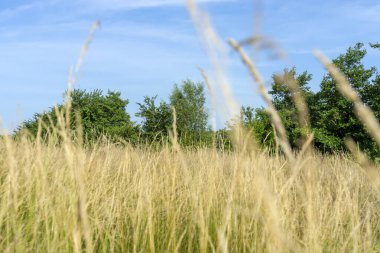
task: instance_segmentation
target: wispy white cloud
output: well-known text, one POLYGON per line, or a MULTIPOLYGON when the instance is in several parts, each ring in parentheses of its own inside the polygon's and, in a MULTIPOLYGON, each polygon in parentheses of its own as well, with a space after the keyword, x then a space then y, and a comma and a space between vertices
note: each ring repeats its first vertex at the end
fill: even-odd
POLYGON ((355 2, 351 4, 347 4, 343 10, 345 12, 346 16, 351 17, 358 20, 358 21, 362 21, 374 23, 379 23, 380 21, 380 3, 369 3, 355 2))
POLYGON ((63 1, 61 0, 34 0, 30 1, 27 1, 27 2, 23 4, 17 5, 13 7, 4 8, 3 10, 0 10, 0 20, 10 18, 24 14, 29 12, 30 13, 31 11, 40 10, 50 7, 59 3, 63 1))
MULTIPOLYGON (((180 6, 185 4, 185 0, 81 0, 81 2, 85 4, 89 7, 93 9, 110 10, 123 10, 128 9, 149 8, 153 7, 172 6, 180 6)), ((212 3, 231 2, 238 1, 236 0, 198 0, 197 3, 212 3)))
POLYGON ((31 10, 40 6, 40 3, 36 2, 31 2, 33 3, 29 3, 17 6, 12 8, 8 8, 1 10, 0 11, 0 20, 3 19, 9 18, 27 11, 31 10))

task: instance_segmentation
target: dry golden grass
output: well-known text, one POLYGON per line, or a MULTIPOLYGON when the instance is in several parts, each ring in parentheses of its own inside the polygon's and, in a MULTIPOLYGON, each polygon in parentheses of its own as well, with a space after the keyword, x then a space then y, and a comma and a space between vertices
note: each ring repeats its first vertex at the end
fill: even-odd
POLYGON ((174 151, 169 146, 158 151, 128 147, 119 147, 105 142, 87 150, 68 141, 62 146, 29 141, 25 139, 14 141, 8 139, 0 141, 0 252, 7 252, 117 252, 350 252, 372 252, 380 250, 380 197, 358 165, 344 156, 323 157, 318 155, 303 157, 296 166, 290 167, 285 159, 272 157, 265 153, 253 154, 243 150, 231 153, 224 153, 216 150, 174 151))
MULTIPOLYGON (((0 252, 380 252, 380 197, 379 168, 369 162, 360 150, 348 141, 348 145, 358 159, 359 163, 344 155, 321 156, 312 150, 312 132, 305 137, 301 151, 297 154, 291 150, 284 127, 267 93, 258 71, 238 43, 231 39, 230 44, 240 55, 254 79, 258 83, 261 94, 267 102, 278 141, 285 156, 272 156, 264 151, 260 151, 238 124, 233 135, 235 149, 231 153, 213 149, 184 150, 178 145, 175 120, 171 134, 171 141, 158 152, 148 148, 116 145, 105 140, 90 148, 82 147, 80 137, 76 142, 72 141, 73 133, 65 129, 70 124, 70 116, 64 118, 57 108, 58 124, 52 133, 60 138, 59 146, 55 141, 43 142, 40 137, 33 141, 25 135, 15 140, 8 136, 0 139, 0 252)), ((233 114, 238 107, 229 86, 220 60, 223 56, 221 44, 206 15, 200 11, 193 1, 188 0, 189 10, 212 62, 216 83, 233 114)), ((331 64, 322 58, 324 63, 338 82, 341 92, 354 103, 357 114, 367 127, 370 134, 378 141, 378 124, 368 108, 364 108, 347 82, 331 64)), ((74 86, 78 71, 98 23, 95 23, 83 48, 77 65, 69 79, 68 97, 65 109, 70 110, 70 89, 74 86)), ((295 96, 301 126, 309 128, 307 109, 302 98, 295 96)), ((293 93, 297 93, 299 86, 291 79, 288 86, 293 93)), ((214 88, 206 74, 202 71, 211 95, 214 88)), ((174 120, 177 115, 173 107, 174 120)))

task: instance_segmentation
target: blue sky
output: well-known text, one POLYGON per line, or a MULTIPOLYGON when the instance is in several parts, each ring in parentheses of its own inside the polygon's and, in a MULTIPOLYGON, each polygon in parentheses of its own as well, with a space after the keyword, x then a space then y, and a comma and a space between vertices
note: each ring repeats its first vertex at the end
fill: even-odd
MULTIPOLYGON (((78 79, 77 88, 89 89, 118 90, 131 101, 126 110, 133 116, 137 109, 136 102, 141 102, 145 95, 152 96, 157 94, 160 99, 167 99, 174 83, 178 83, 187 78, 197 81, 202 80, 196 67, 200 66, 211 72, 207 56, 203 50, 184 4, 182 0, 78 0, 74 1, 56 0, 0 0, 0 116, 6 129, 13 129, 21 121, 29 118, 36 112, 40 112, 62 101, 62 94, 66 88, 69 69, 75 62, 92 23, 96 20, 100 20, 102 24, 101 29, 96 32, 78 79)), ((272 73, 281 71, 285 67, 296 66, 299 71, 307 70, 315 76, 310 84, 315 91, 325 71, 312 55, 312 50, 316 48, 320 49, 332 58, 345 51, 347 47, 358 42, 366 43, 380 41, 380 3, 376 0, 345 1, 341 0, 320 1, 310 0, 265 0, 261 2, 262 18, 262 33, 277 41, 289 54, 285 60, 272 60, 264 52, 254 58, 268 85, 272 73)), ((253 29, 253 15, 255 8, 252 0, 204 0, 199 2, 201 7, 209 13, 218 33, 223 40, 230 38, 241 40, 251 36, 253 29)), ((227 66, 227 72, 235 96, 242 105, 261 106, 262 102, 256 93, 255 86, 237 57, 231 51, 227 66)), ((376 65, 378 52, 368 49, 367 65, 376 65)), ((219 125, 225 120, 219 118, 219 125)))

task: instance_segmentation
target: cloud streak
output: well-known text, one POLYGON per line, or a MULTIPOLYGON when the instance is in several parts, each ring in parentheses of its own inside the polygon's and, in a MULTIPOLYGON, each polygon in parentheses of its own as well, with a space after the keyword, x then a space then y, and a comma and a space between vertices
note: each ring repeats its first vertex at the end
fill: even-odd
MULTIPOLYGON (((81 2, 92 9, 109 10, 124 10, 128 9, 151 8, 156 7, 173 6, 184 6, 185 2, 184 0, 137 0, 139 1, 133 0, 83 0, 81 2)), ((237 0, 198 0, 197 3, 215 3, 230 2, 234 2, 237 0)))

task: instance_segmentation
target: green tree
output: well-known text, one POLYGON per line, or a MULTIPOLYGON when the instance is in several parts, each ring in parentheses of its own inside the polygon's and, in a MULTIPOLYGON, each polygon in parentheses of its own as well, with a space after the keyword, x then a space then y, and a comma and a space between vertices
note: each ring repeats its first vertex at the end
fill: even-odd
MULTIPOLYGON (((366 86, 364 94, 364 99, 367 103, 367 104, 374 112, 377 118, 380 119, 380 75, 377 71, 376 74, 372 81, 371 80, 371 85, 367 86, 366 86)), ((380 43, 370 43, 369 46, 375 49, 380 49, 380 43)))
POLYGON ((310 90, 309 83, 312 79, 312 75, 305 71, 300 74, 297 74, 296 68, 294 67, 290 69, 285 69, 282 74, 278 75, 273 75, 272 79, 273 79, 272 89, 269 93, 273 96, 273 102, 276 109, 279 113, 288 135, 289 142, 293 148, 299 147, 299 143, 303 130, 299 124, 298 113, 294 101, 293 94, 289 88, 290 82, 295 82, 298 84, 301 95, 305 100, 307 104, 312 104, 314 95, 310 90))
POLYGON ((240 122, 242 123, 243 127, 245 127, 249 129, 253 127, 254 123, 255 111, 253 107, 248 106, 246 107, 242 106, 240 110, 240 122))
POLYGON ((150 141, 158 141, 162 140, 168 136, 168 132, 172 125, 172 112, 169 104, 165 102, 161 101, 159 105, 156 105, 155 99, 156 100, 157 96, 152 97, 144 97, 144 103, 137 103, 139 107, 139 112, 135 115, 142 118, 141 129, 143 137, 147 138, 150 141))
MULTIPOLYGON (((296 81, 299 86, 301 94, 307 102, 311 102, 313 98, 313 94, 308 85, 312 77, 308 72, 304 72, 298 75, 295 67, 288 69, 284 69, 283 73, 272 75, 272 89, 268 93, 272 95, 274 107, 278 112, 281 118, 287 132, 289 141, 293 148, 298 147, 299 141, 301 137, 302 130, 300 127, 297 116, 297 111, 293 99, 293 95, 288 86, 290 82, 296 81)), ((256 140, 263 145, 272 148, 275 146, 275 137, 270 117, 264 108, 258 108, 255 110, 249 107, 246 108, 242 107, 242 116, 243 124, 254 129, 256 140)))
POLYGON ((178 134, 183 144, 191 144, 195 142, 199 142, 206 134, 207 129, 208 115, 205 103, 206 102, 204 90, 204 85, 201 83, 195 83, 189 80, 184 80, 181 85, 175 85, 173 90, 170 96, 170 104, 175 108, 177 117, 177 124, 178 134))
MULTIPOLYGON (((76 89, 71 93, 71 110, 70 114, 72 118, 70 125, 71 130, 75 130, 77 126, 75 119, 74 120, 75 115, 79 115, 81 120, 84 137, 88 140, 93 140, 103 135, 106 135, 114 139, 121 138, 128 140, 135 138, 135 125, 131 122, 129 114, 125 111, 128 104, 128 100, 122 99, 120 92, 109 91, 105 96, 101 90, 96 90, 89 92, 84 90, 76 89)), ((43 133, 47 133, 48 129, 52 130, 56 126, 58 121, 55 108, 52 108, 46 112, 34 114, 33 119, 26 121, 18 128, 17 132, 23 130, 27 130, 33 135, 37 135, 39 118, 46 127, 44 128, 43 133)), ((60 104, 56 107, 61 111, 65 112, 63 104, 60 104)))
POLYGON ((380 49, 380 43, 369 43, 370 47, 371 47, 375 49, 380 49))
MULTIPOLYGON (((332 78, 330 74, 326 74, 321 83, 320 91, 316 93, 315 102, 312 107, 313 123, 313 128, 315 135, 315 145, 321 150, 332 152, 333 151, 340 151, 345 149, 344 140, 347 136, 353 138, 364 151, 374 154, 374 143, 366 132, 361 122, 358 120, 353 111, 353 104, 345 99, 339 92, 336 87, 336 81, 332 78)), ((362 61, 366 54, 366 51, 362 43, 358 43, 353 47, 349 47, 345 54, 339 56, 332 61, 342 72, 345 75, 352 86, 358 93, 365 104, 372 106, 375 111, 379 112, 377 107, 378 97, 374 94, 379 94, 379 87, 377 84, 377 79, 370 81, 376 72, 376 67, 366 68, 362 61)))
POLYGON ((262 108, 256 108, 254 111, 254 117, 252 121, 248 126, 253 128, 253 129, 256 140, 260 146, 269 148, 270 149, 274 149, 276 145, 275 140, 275 136, 274 129, 273 129, 270 117, 267 112, 266 109, 262 108))

